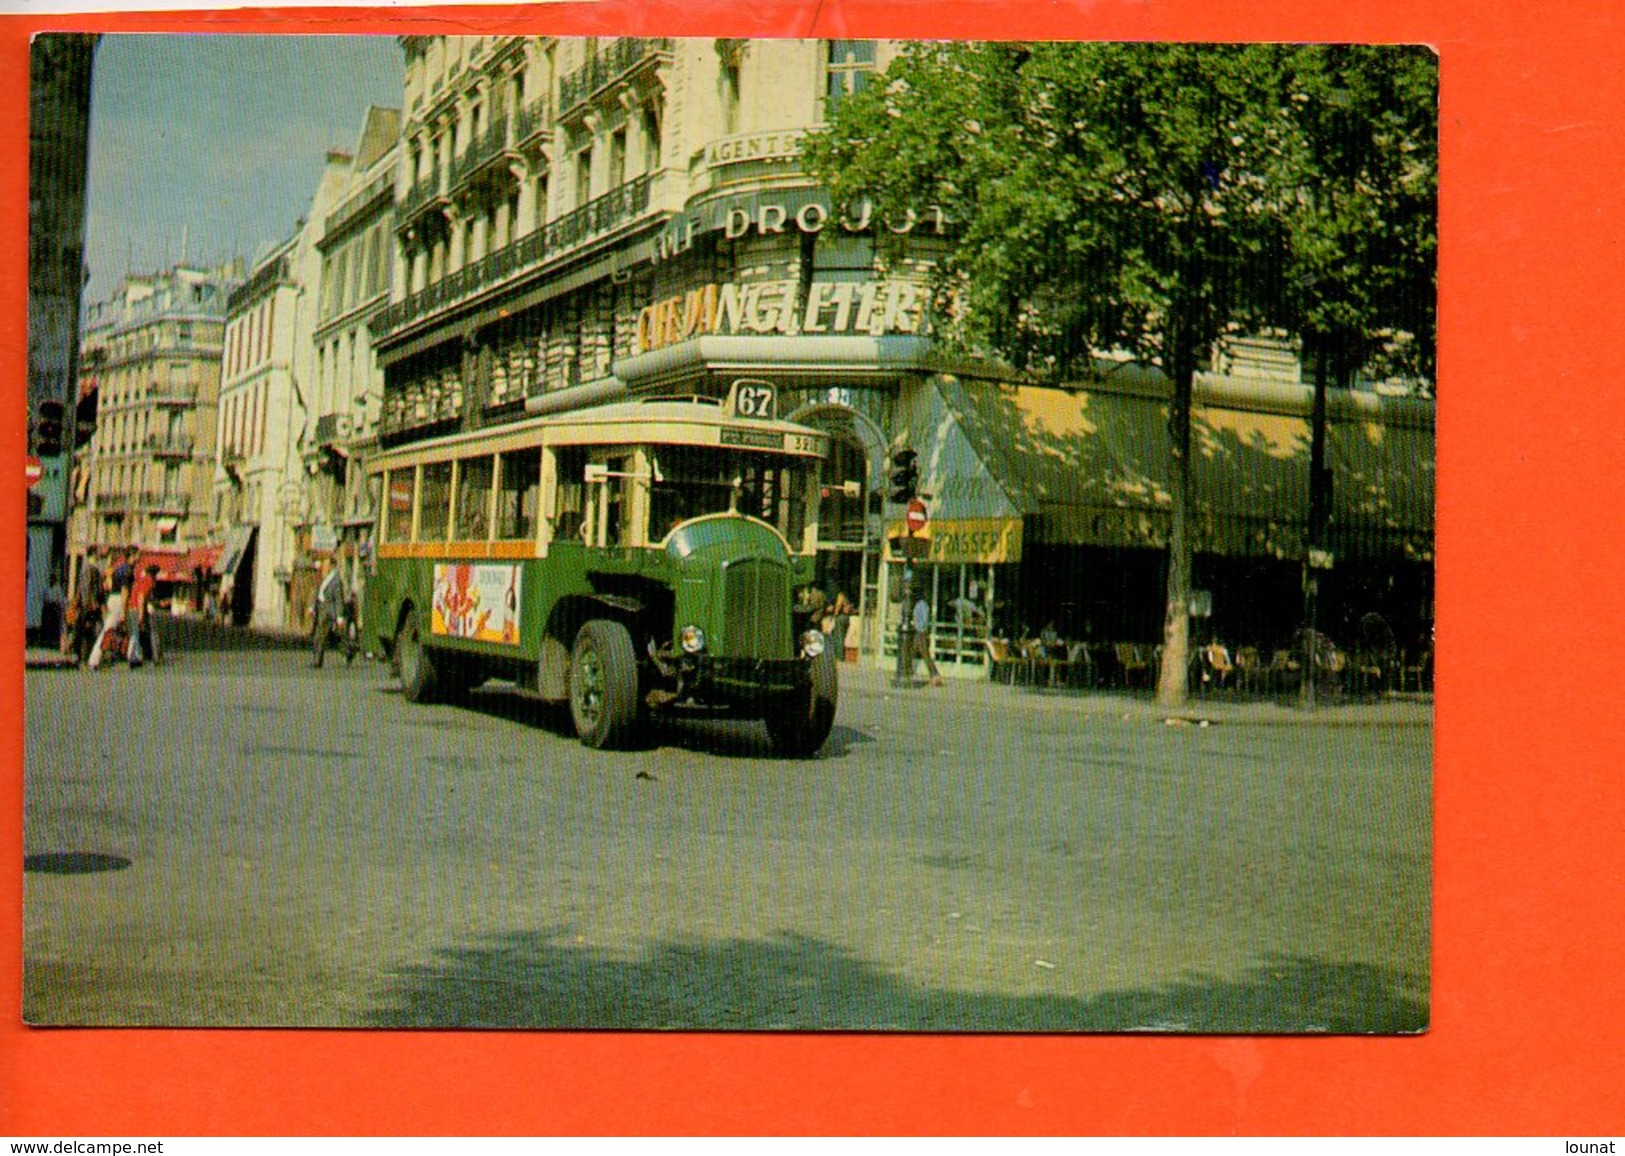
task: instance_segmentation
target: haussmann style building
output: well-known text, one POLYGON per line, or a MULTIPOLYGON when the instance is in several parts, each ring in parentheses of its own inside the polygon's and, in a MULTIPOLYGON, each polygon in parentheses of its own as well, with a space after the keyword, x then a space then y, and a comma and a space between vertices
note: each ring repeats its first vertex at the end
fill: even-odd
MULTIPOLYGON (((1019 383, 987 366, 949 365, 932 351, 926 277, 955 225, 929 204, 898 220, 880 220, 865 203, 837 204, 801 167, 800 141, 840 100, 885 66, 896 46, 872 41, 615 38, 405 37, 406 81, 393 221, 396 246, 392 299, 368 325, 384 383, 375 436, 382 446, 632 395, 724 395, 742 379, 773 387, 778 414, 829 431, 836 447, 826 470, 819 581, 861 605, 852 640, 867 661, 890 661, 900 607, 902 510, 885 500, 888 454, 901 445, 917 449, 931 516, 909 578, 932 601, 938 660, 957 673, 985 673, 991 636, 1035 633, 1048 622, 1069 638, 1151 645, 1160 635, 1168 521, 1166 383, 1157 370, 1103 355, 1089 379, 1066 389, 1019 383), (881 235, 903 240, 902 257, 877 252, 881 235)), ((1265 649, 1283 645, 1302 618, 1312 388, 1282 343, 1238 337, 1217 349, 1195 392, 1196 632, 1265 649)), ((1370 387, 1333 393, 1328 416, 1328 462, 1333 479, 1332 541, 1317 575, 1325 629, 1334 636, 1379 613, 1403 641, 1424 637, 1432 616, 1433 401, 1370 387)))
POLYGON ((160 594, 182 608, 194 602, 211 569, 210 479, 228 293, 243 275, 240 265, 233 263, 215 268, 175 267, 158 274, 127 276, 114 297, 88 307, 82 329, 79 389, 85 400, 93 398, 94 432, 77 454, 69 551, 75 580, 87 553, 140 552, 140 567, 159 566, 160 594))

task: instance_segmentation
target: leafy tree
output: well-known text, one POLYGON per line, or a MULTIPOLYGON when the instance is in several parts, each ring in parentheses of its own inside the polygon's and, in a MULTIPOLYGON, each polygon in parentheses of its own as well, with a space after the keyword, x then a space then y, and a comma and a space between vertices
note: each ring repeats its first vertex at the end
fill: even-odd
MULTIPOLYGON (((1430 50, 1413 47, 1334 46, 1297 48, 1288 54, 1287 85, 1297 131, 1295 143, 1299 196, 1285 220, 1285 293, 1279 306, 1283 325, 1298 336, 1314 377, 1306 547, 1310 553, 1327 548, 1332 505, 1331 474, 1326 465, 1327 390, 1349 387, 1357 371, 1366 366, 1430 383, 1434 373, 1437 155, 1437 65, 1430 50)), ((1318 574, 1306 570, 1304 623, 1317 628, 1318 574)), ((1314 681, 1304 680, 1305 703, 1314 704, 1314 681)))
MULTIPOLYGON (((897 218, 924 202, 938 204, 958 227, 939 271, 937 337, 948 344, 1002 357, 1019 369, 1060 378, 1086 370, 1095 351, 1121 348, 1159 364, 1171 382, 1169 560, 1160 701, 1174 707, 1185 699, 1192 569, 1190 522, 1190 413, 1194 372, 1228 329, 1280 324, 1326 336, 1319 346, 1359 352, 1351 333, 1370 334, 1372 311, 1337 312, 1339 279, 1315 279, 1366 256, 1340 232, 1368 227, 1372 212, 1316 195, 1319 181, 1361 170, 1335 143, 1339 119, 1386 111, 1386 101, 1415 98, 1424 83, 1411 75, 1382 92, 1349 68, 1316 70, 1315 49, 1268 45, 930 43, 909 45, 878 82, 842 102, 828 130, 811 137, 804 152, 810 168, 841 197, 870 196, 878 212, 897 218), (1294 227, 1306 205, 1320 205, 1320 228, 1294 227), (1329 95, 1358 91, 1347 104, 1327 103, 1329 95)), ((1414 276, 1395 245, 1394 275, 1414 276)), ((1374 135, 1364 157, 1381 152, 1387 141, 1374 135)), ((1425 214, 1394 231, 1426 225, 1425 214)))
POLYGON ((1284 221, 1287 246, 1282 323, 1301 338, 1305 357, 1333 386, 1348 387, 1357 371, 1378 361, 1395 372, 1430 383, 1434 373, 1436 296, 1434 280, 1437 225, 1437 63, 1432 51, 1418 46, 1297 47, 1288 53, 1286 82, 1296 130, 1293 165, 1299 193, 1284 221))
POLYGON ((1169 560, 1160 699, 1175 706, 1186 696, 1192 561, 1190 522, 1190 392, 1198 364, 1229 323, 1254 311, 1256 278, 1245 275, 1276 236, 1278 182, 1269 178, 1290 154, 1279 53, 1267 48, 1171 45, 929 44, 908 48, 882 80, 842 105, 830 132, 808 144, 809 163, 842 195, 868 194, 883 213, 896 215, 928 198, 963 225, 944 265, 944 304, 955 321, 941 337, 1009 358, 1018 368, 1062 375, 1084 368, 1094 350, 1122 347, 1160 363, 1172 381, 1169 560))

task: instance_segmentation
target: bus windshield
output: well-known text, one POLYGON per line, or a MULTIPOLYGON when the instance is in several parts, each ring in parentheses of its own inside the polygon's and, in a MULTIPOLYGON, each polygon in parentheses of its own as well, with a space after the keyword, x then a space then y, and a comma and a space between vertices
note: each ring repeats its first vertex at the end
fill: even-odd
POLYGON ((733 511, 762 520, 775 527, 799 552, 807 524, 808 502, 812 486, 816 484, 816 461, 770 454, 743 454, 706 447, 679 445, 661 445, 648 448, 656 472, 651 487, 650 542, 659 542, 681 523, 704 515, 733 511))

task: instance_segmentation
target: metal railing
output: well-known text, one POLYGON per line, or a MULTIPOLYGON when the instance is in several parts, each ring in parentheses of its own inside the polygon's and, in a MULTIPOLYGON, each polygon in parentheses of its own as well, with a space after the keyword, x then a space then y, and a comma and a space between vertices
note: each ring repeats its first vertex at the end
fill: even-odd
POLYGON ((394 172, 387 172, 377 177, 358 193, 351 196, 327 217, 323 238, 336 236, 355 220, 371 211, 379 200, 392 192, 394 172))
POLYGON ((150 385, 148 393, 144 399, 138 399, 131 404, 138 406, 143 403, 153 405, 192 405, 198 400, 198 391, 196 386, 188 384, 168 384, 155 382, 150 385))
POLYGON ((188 493, 181 493, 162 491, 147 491, 140 496, 142 508, 154 513, 170 513, 184 515, 190 511, 192 496, 188 493))
POLYGON ((673 44, 670 38, 623 37, 618 39, 579 69, 561 78, 559 99, 561 111, 572 109, 603 88, 635 71, 641 64, 670 56, 673 44))
POLYGON ((512 118, 512 133, 511 142, 514 147, 520 147, 532 140, 547 133, 551 128, 553 116, 551 103, 544 95, 514 110, 512 118))
POLYGON ((189 434, 181 433, 179 434, 153 434, 148 436, 146 443, 148 451, 157 456, 186 457, 190 456, 194 448, 194 438, 189 434))
POLYGON ((393 333, 464 298, 486 290, 551 257, 567 251, 631 221, 647 211, 651 202, 652 175, 646 174, 450 274, 379 312, 375 333, 382 335, 393 333))
POLYGON ((410 188, 400 202, 397 211, 397 220, 403 223, 416 216, 440 200, 444 196, 437 175, 419 183, 410 188))

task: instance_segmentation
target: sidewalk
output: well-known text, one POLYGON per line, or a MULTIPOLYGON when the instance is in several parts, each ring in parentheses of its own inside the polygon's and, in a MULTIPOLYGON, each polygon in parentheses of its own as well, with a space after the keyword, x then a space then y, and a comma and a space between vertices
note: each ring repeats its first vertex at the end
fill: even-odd
MULTIPOLYGON (((292 631, 237 627, 193 617, 162 617, 155 620, 160 654, 167 656, 204 652, 287 650, 303 649, 310 645, 309 634, 292 631)), ((29 646, 25 649, 25 670, 74 669, 75 664, 72 658, 51 647, 29 646)))
POLYGON ((979 705, 985 708, 1014 711, 1068 712, 1084 718, 1112 719, 1169 726, 1431 726, 1433 722, 1433 694, 1427 693, 1386 694, 1379 697, 1323 696, 1312 710, 1299 706, 1294 696, 1263 697, 1226 691, 1192 694, 1184 706, 1173 711, 1157 704, 1154 691, 1113 688, 1083 690, 1030 688, 982 679, 947 678, 942 686, 932 686, 917 677, 911 687, 894 687, 892 672, 868 664, 839 665, 841 692, 907 700, 939 697, 960 706, 979 705))

